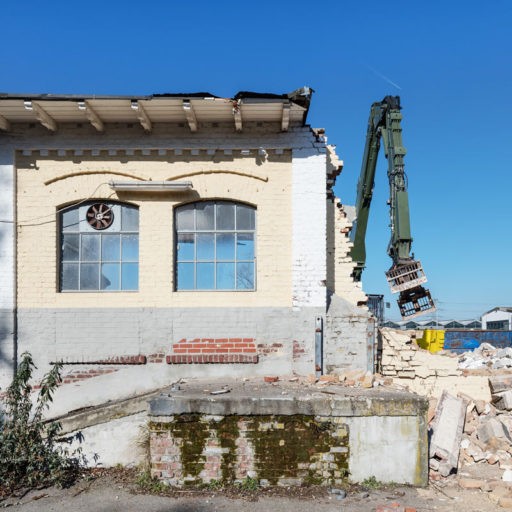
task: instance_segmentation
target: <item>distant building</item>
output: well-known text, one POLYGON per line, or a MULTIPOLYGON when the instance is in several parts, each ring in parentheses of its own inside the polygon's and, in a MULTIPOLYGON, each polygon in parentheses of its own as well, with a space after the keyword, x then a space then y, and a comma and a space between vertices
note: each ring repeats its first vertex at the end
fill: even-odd
POLYGON ((427 329, 482 329, 482 323, 478 320, 474 319, 468 320, 456 320, 452 319, 450 320, 410 320, 406 322, 398 321, 400 322, 387 321, 382 324, 382 327, 388 327, 398 329, 414 329, 418 330, 427 329))
POLYGON ((484 313, 481 318, 482 328, 490 330, 512 330, 512 307, 496 307, 484 313))

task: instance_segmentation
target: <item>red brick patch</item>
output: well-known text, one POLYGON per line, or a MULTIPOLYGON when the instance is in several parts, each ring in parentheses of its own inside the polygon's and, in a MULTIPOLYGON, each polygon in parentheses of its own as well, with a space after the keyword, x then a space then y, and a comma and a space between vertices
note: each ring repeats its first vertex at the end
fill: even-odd
POLYGON ((183 339, 176 343, 172 347, 173 355, 167 357, 167 363, 172 364, 211 363, 258 363, 256 345, 253 338, 238 338, 196 338, 191 340, 183 339), (224 357, 222 361, 213 355, 234 356, 228 358, 224 357), (193 355, 195 358, 187 357, 193 355), (249 356, 249 354, 254 354, 254 356, 249 356))

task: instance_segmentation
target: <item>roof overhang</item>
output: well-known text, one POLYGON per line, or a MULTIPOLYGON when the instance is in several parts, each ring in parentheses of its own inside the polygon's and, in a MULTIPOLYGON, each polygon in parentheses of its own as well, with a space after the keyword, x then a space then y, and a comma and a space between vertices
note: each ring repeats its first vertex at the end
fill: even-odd
POLYGON ((146 132, 151 132, 156 123, 182 124, 194 133, 210 123, 231 123, 236 131, 243 131, 244 126, 256 123, 275 123, 278 131, 287 131, 292 124, 305 124, 313 90, 308 87, 304 87, 283 95, 248 92, 239 92, 232 98, 224 98, 205 93, 156 94, 149 96, 88 96, 66 95, 29 95, 0 93, 0 131, 10 132, 15 124, 24 123, 38 123, 53 132, 58 131, 61 126, 74 123, 89 123, 99 132, 104 132, 108 123, 139 123, 146 132))

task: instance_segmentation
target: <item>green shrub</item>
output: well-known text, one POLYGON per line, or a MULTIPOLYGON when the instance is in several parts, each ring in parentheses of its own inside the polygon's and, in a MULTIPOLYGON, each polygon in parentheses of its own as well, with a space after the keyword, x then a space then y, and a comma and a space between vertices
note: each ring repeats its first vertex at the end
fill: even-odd
POLYGON ((61 364, 54 364, 52 368, 43 378, 37 399, 34 404, 31 399, 32 388, 29 382, 36 367, 29 353, 24 352, 12 383, 7 390, 4 400, 5 408, 0 415, 0 487, 5 491, 11 492, 21 488, 43 487, 52 485, 67 486, 75 481, 86 462, 80 448, 70 452, 69 445, 74 439, 82 440, 81 433, 64 438, 58 438, 62 426, 56 421, 44 422, 43 414, 51 402, 54 392, 61 381, 61 364))

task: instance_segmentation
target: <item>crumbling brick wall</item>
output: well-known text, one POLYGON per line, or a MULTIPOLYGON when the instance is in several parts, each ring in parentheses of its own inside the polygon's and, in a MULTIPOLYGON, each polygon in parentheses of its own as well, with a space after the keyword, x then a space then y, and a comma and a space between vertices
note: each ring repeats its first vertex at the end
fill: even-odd
POLYGON ((392 378, 394 384, 424 396, 440 397, 444 390, 449 390, 454 394, 463 393, 475 399, 490 401, 490 394, 487 376, 464 370, 458 368, 458 359, 456 354, 444 353, 434 354, 426 350, 419 348, 415 341, 416 333, 409 331, 398 331, 383 327, 379 332, 380 359, 379 369, 382 376, 392 378))

